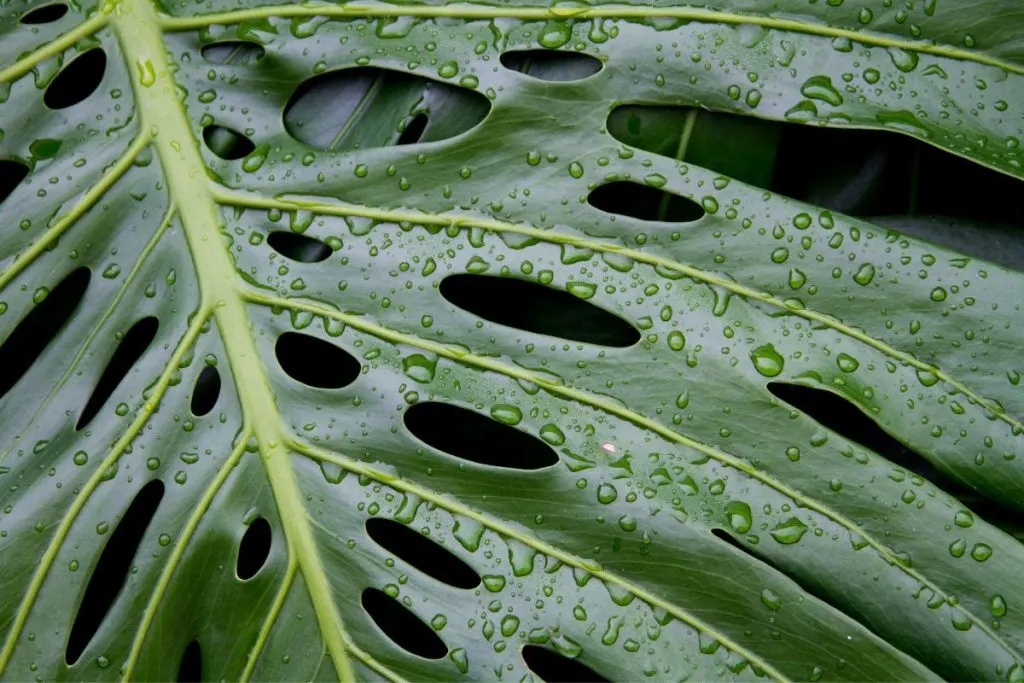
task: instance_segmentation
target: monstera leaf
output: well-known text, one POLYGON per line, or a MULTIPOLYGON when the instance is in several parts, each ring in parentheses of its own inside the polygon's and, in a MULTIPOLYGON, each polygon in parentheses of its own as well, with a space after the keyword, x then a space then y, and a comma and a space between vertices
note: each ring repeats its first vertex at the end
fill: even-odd
POLYGON ((6 680, 712 680, 1024 680, 1024 499, 1020 202, 1024 96, 1024 14, 1016 0, 722 0, 643 3, 318 3, 5 0, 0 24, 0 672, 6 680))

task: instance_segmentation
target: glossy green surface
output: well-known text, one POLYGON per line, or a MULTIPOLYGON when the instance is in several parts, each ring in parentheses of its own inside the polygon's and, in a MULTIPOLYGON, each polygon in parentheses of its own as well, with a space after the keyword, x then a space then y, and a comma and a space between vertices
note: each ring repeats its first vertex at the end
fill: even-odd
MULTIPOLYGON (((1020 177, 1024 97, 1024 17, 1016 2, 736 0, 705 8, 673 4, 261 4, 120 2, 75 6, 60 20, 37 26, 18 23, 30 3, 0 9, 0 160, 21 160, 32 170, 0 206, 0 331, 5 339, 45 293, 78 266, 93 272, 82 306, 0 404, 0 674, 8 680, 173 680, 188 643, 200 642, 203 679, 520 679, 531 674, 519 651, 530 643, 555 649, 613 680, 888 680, 1024 678, 1024 547, 935 485, 842 437, 769 393, 768 381, 804 384, 841 395, 938 470, 1014 518, 1024 507, 1021 274, 736 180, 701 166, 718 162, 714 135, 729 139, 728 168, 748 182, 769 182, 776 133, 686 114, 607 125, 612 110, 624 104, 689 105, 783 121, 878 129, 914 137, 1005 174, 1020 177), (568 341, 486 322, 446 301, 437 289, 446 276, 465 272, 527 279, 571 293, 632 323, 642 339, 625 349, 568 341), (535 436, 557 451, 560 463, 534 472, 479 465, 436 450, 409 433, 402 413, 423 400, 461 405, 535 436), (68 634, 103 546, 140 488, 157 477, 167 488, 117 599, 77 663, 64 661, 68 634), (445 547, 483 577, 475 590, 445 585, 374 543, 364 527, 369 517, 397 518, 445 547), (304 386, 285 373, 273 350, 280 334, 296 330, 326 340, 358 358, 362 370, 352 385, 330 390, 304 386), (624 179, 690 198, 706 215, 686 225, 609 215, 586 202, 595 187, 624 179), (359 604, 368 586, 395 596, 441 637, 449 653, 437 661, 416 657, 391 642, 359 604), (120 336, 146 315, 160 319, 157 337, 88 426, 75 425, 120 336), (369 66, 422 76, 346 98, 333 91, 285 112, 300 84, 326 71, 369 66), (76 55, 98 46, 108 55, 102 83, 84 102, 56 111, 43 105, 43 89, 76 55), (582 79, 552 82, 502 67, 503 52, 543 48, 594 55, 602 69, 582 79), (238 543, 257 516, 274 530, 268 563, 247 582, 234 575, 238 543), (267 245, 273 231, 298 231, 327 243, 334 252, 319 264, 290 261, 267 245), (254 146, 242 159, 220 159, 203 142, 211 124, 245 134, 254 146), (197 376, 214 364, 224 384, 212 413, 196 418, 188 407, 197 376), (421 109, 432 117, 420 144, 395 146, 402 127, 421 109), (263 46, 261 59, 202 47, 239 39, 263 46)), ((964 195, 963 205, 1011 202, 1016 197, 964 195)), ((825 146, 800 161, 813 169, 831 153, 825 146)))

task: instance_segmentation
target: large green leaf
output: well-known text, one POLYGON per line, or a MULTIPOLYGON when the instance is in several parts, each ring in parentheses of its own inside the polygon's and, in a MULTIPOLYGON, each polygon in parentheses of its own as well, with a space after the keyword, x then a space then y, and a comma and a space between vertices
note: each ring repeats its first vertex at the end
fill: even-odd
POLYGON ((1024 679, 1024 550, 1015 538, 1024 493, 1021 274, 977 257, 1019 266, 1020 260, 970 243, 990 233, 1019 246, 1012 224, 1024 104, 1024 14, 1015 1, 723 0, 710 6, 548 3, 348 5, 222 2, 67 4, 10 1, 0 17, 0 391, 0 671, 6 679, 518 679, 569 676, 573 660, 607 679, 1024 679), (911 172, 884 173, 852 128, 876 129, 888 141, 920 141, 911 172), (809 124, 829 133, 794 146, 809 124))

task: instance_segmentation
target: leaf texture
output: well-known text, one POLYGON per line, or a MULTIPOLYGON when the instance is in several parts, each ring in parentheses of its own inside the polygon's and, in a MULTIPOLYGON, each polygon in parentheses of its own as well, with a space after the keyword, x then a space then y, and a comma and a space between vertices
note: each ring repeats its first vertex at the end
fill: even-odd
POLYGON ((619 680, 1021 680, 1024 676, 1022 505, 1021 274, 1012 196, 980 196, 968 176, 985 188, 1019 188, 1024 14, 1010 1, 822 2, 390 4, 159 3, 121 0, 100 4, 9 3, 0 8, 0 380, 0 674, 10 680, 402 680, 562 680, 571 675, 619 680), (948 193, 914 187, 907 211, 884 216, 893 158, 868 155, 848 174, 865 130, 920 151, 913 177, 951 183, 948 193), (831 142, 800 148, 785 142, 813 126, 831 142), (932 196, 952 218, 920 216, 918 196, 932 196), (785 196, 804 177, 806 197, 785 196))

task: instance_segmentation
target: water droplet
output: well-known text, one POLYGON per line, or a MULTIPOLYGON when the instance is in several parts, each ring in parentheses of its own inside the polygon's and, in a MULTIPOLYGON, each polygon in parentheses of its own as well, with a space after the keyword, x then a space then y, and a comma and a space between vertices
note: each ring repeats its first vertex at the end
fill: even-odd
POLYGON ((782 372, 784 365, 784 361, 782 357, 771 344, 765 344, 755 349, 750 355, 752 361, 756 370, 765 377, 773 377, 777 376, 782 372))
POLYGON ((752 528, 752 516, 750 507, 747 503, 740 501, 732 501, 726 505, 725 510, 727 514, 730 527, 736 532, 742 534, 746 533, 752 528))
POLYGON ((504 404, 499 404, 492 407, 490 413, 494 419, 505 424, 513 426, 518 424, 522 421, 523 417, 521 410, 515 406, 504 404))
POLYGON ((836 363, 840 370, 846 373, 851 373, 855 371, 859 368, 859 361, 855 358, 845 353, 840 353, 837 357, 836 363))
POLYGON ((771 536, 780 544, 796 544, 809 529, 802 521, 794 517, 792 517, 780 523, 770 531, 771 536))

